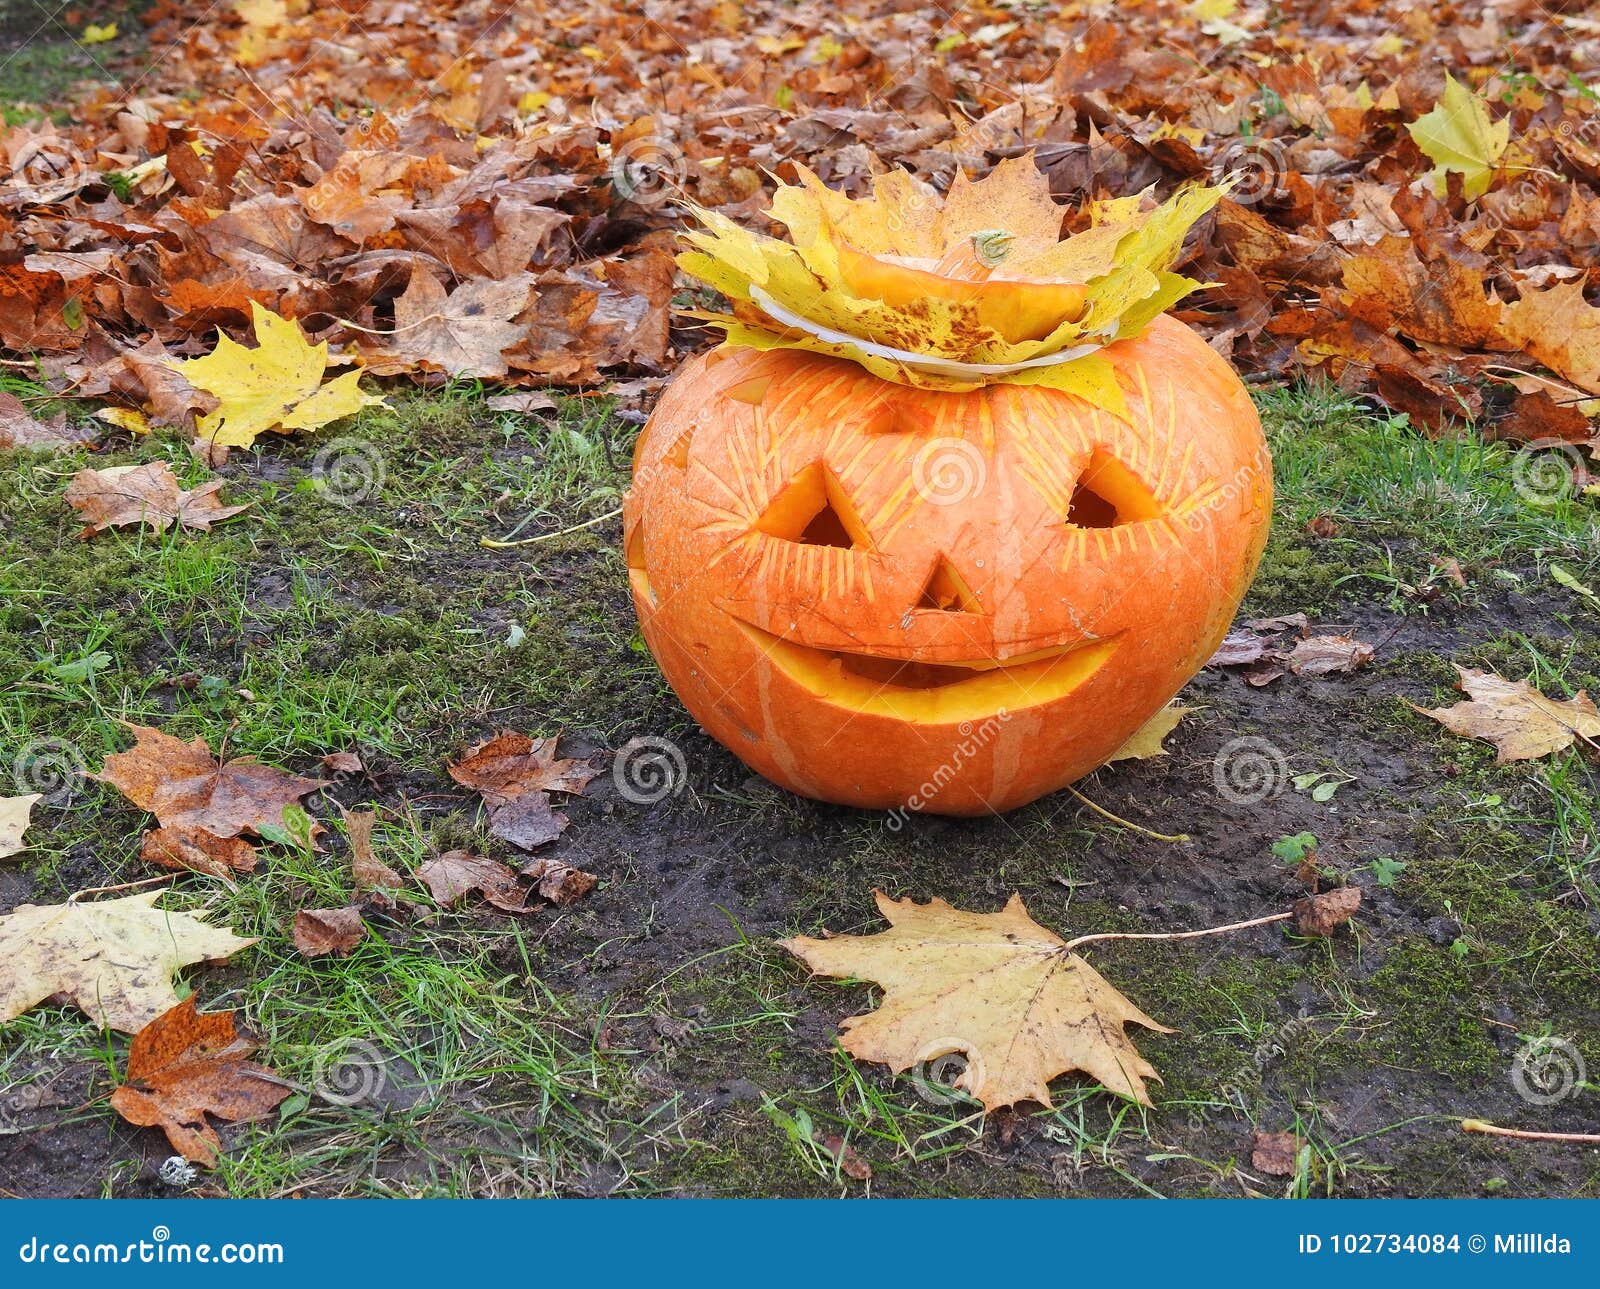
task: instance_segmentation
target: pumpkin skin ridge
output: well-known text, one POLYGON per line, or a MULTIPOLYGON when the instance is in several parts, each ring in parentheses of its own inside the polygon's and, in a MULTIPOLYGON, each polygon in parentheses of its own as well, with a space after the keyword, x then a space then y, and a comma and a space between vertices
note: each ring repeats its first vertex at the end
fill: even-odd
POLYGON ((623 505, 630 580, 644 638, 691 715, 753 769, 806 796, 878 809, 912 805, 943 814, 978 814, 1013 808, 1093 770, 1187 682, 1225 634, 1264 544, 1271 497, 1270 471, 1253 405, 1226 363, 1179 322, 1160 317, 1139 337, 1106 348, 1129 395, 1130 417, 1116 419, 1058 391, 1002 384, 962 394, 890 385, 843 360, 788 351, 719 350, 690 362, 665 393, 635 448, 635 482, 623 505), (897 722, 879 713, 839 711, 763 657, 735 620, 811 649, 937 666, 1005 660, 1038 649, 1114 636, 1117 648, 1100 669, 1063 697, 986 722, 897 722), (834 471, 874 542, 865 552, 752 535, 755 520, 786 483, 818 460, 834 471), (1121 526, 1073 529, 1066 521, 1077 468, 1099 450, 1135 475, 1159 508, 1157 516, 1121 526), (917 454, 936 441, 987 472, 987 481, 967 498, 936 506, 909 485, 917 454), (978 612, 917 607, 927 579, 944 559, 969 586, 978 612), (724 389, 765 382, 766 395, 753 404, 726 397, 724 389))

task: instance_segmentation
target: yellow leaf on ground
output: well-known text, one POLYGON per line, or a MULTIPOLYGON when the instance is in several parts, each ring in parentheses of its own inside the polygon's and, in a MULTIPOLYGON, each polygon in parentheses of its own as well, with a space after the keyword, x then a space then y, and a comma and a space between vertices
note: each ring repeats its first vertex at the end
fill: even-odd
POLYGON ((898 1073, 959 1051, 968 1065, 956 1083, 991 1110, 1027 1100, 1050 1106, 1049 1080, 1066 1071, 1083 1071, 1115 1093, 1150 1105, 1144 1080, 1159 1077, 1132 1044, 1122 1028, 1132 1022, 1160 1032, 1172 1032, 1139 1010, 1054 934, 1033 920, 1016 894, 999 914, 966 913, 937 898, 925 905, 873 893, 892 929, 875 935, 789 939, 781 943, 820 975, 867 979, 881 985, 885 994, 877 1011, 843 1021, 842 1045, 859 1059, 884 1063, 898 1073))
POLYGON ((311 346, 297 323, 283 318, 251 302, 257 348, 248 349, 220 333, 216 350, 204 358, 173 361, 170 365, 195 387, 219 398, 218 409, 197 419, 197 437, 226 446, 249 447, 261 433, 316 429, 368 406, 383 406, 384 400, 359 389, 360 371, 350 371, 323 384, 328 361, 326 342, 311 346))
POLYGON ((109 42, 117 38, 119 33, 117 24, 114 22, 100 25, 92 24, 86 26, 81 37, 81 43, 86 45, 109 42))
POLYGON ((1444 94, 1432 110, 1406 127, 1419 147, 1435 164, 1435 185, 1442 195, 1448 172, 1457 172, 1463 175, 1463 195, 1470 200, 1482 196, 1489 188, 1495 169, 1508 146, 1510 125, 1508 120, 1492 122, 1485 100, 1447 74, 1444 94))
POLYGON ((1460 686, 1471 699, 1448 708, 1416 709, 1460 736, 1491 741, 1498 748, 1498 763, 1534 759, 1564 749, 1580 738, 1591 742, 1600 738, 1600 712, 1582 690, 1570 701, 1554 701, 1522 681, 1511 681, 1492 673, 1456 666, 1461 677, 1460 686))
POLYGON ((25 849, 22 837, 29 824, 32 808, 42 798, 42 794, 29 794, 0 799, 0 859, 11 857, 25 849))
POLYGON ((166 892, 158 889, 117 899, 46 906, 23 904, 0 919, 0 960, 7 964, 0 976, 0 1023, 9 1021, 56 994, 65 994, 98 1024, 132 1034, 180 1002, 171 982, 174 972, 184 965, 224 959, 256 942, 210 925, 199 916, 153 907, 166 892))
POLYGON ((1142 726, 1115 754, 1108 758, 1107 763, 1130 759, 1146 759, 1167 755, 1167 749, 1162 745, 1165 738, 1178 724, 1182 717, 1193 709, 1179 703, 1173 703, 1164 708, 1142 726))

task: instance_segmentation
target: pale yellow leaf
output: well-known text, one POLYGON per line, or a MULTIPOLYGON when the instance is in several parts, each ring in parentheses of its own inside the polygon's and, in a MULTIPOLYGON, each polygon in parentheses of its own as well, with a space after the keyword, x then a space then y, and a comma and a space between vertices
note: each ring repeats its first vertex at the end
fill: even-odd
POLYGON ((1117 752, 1107 759, 1107 764, 1130 759, 1148 759, 1169 754, 1163 743, 1164 739, 1176 728, 1182 717, 1193 709, 1179 703, 1172 703, 1159 712, 1129 738, 1117 752))
POLYGON ((42 798, 42 794, 28 794, 14 797, 0 798, 0 859, 11 857, 26 849, 23 839, 23 835, 29 824, 33 806, 42 798))
POLYGON ((1471 699, 1448 708, 1417 709, 1460 736, 1494 742, 1500 763, 1538 758, 1565 749, 1580 738, 1591 743, 1600 738, 1600 712, 1582 690, 1572 700, 1555 701, 1522 681, 1510 681, 1493 673, 1457 666, 1461 687, 1471 699))
POLYGON ((109 900, 76 902, 50 906, 22 905, 0 919, 0 959, 7 967, 0 975, 0 1023, 7 1022, 54 995, 64 994, 99 1024, 132 1034, 180 1002, 171 980, 181 966, 224 959, 256 942, 207 923, 202 917, 153 907, 166 892, 157 890, 109 900))
POLYGON ((1113 1092, 1149 1105, 1145 1079, 1160 1078, 1123 1031, 1129 1022, 1170 1033, 1132 1004, 1061 940, 1030 917, 1020 897, 1015 894, 1000 913, 966 913, 937 898, 924 906, 874 893, 879 908, 892 927, 871 936, 797 937, 782 944, 819 974, 876 981, 885 991, 878 1010, 843 1021, 841 1043, 851 1055, 903 1072, 955 1051, 964 1054, 968 1066, 956 1083, 991 1110, 1028 1100, 1050 1105, 1049 1080, 1068 1071, 1083 1071, 1113 1092))

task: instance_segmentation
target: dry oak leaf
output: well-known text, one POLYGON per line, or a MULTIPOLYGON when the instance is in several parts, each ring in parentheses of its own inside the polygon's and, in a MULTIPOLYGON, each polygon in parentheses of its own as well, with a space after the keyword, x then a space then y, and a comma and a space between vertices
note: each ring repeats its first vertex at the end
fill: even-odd
POLYGON ((156 462, 140 465, 81 470, 75 475, 64 495, 66 501, 88 521, 78 536, 86 538, 116 527, 143 524, 163 532, 175 523, 184 528, 208 530, 211 525, 248 509, 248 505, 223 505, 218 497, 225 481, 217 478, 191 490, 182 489, 167 462, 156 462))
POLYGON ((190 1161, 212 1168, 222 1144, 207 1115, 230 1122, 257 1120, 272 1112, 291 1092, 292 1085, 269 1068, 245 1059, 255 1045, 236 1033, 232 1012, 198 1013, 192 997, 150 1020, 131 1040, 125 1083, 111 1094, 111 1105, 128 1122, 139 1126, 163 1128, 172 1147, 190 1161))
POLYGON ((539 740, 515 732, 503 732, 489 740, 470 748, 460 761, 447 766, 448 773, 457 782, 480 793, 488 806, 498 808, 528 793, 554 791, 579 796, 597 773, 587 763, 576 759, 558 759, 556 754, 559 735, 539 740))
POLYGON ((512 869, 496 861, 475 855, 463 850, 453 850, 440 855, 419 867, 416 873, 438 903, 451 908, 474 889, 492 905, 510 913, 528 913, 522 881, 512 869))
POLYGON ((296 322, 281 317, 251 301, 257 348, 248 349, 219 332, 216 350, 201 359, 169 361, 172 367, 195 388, 218 398, 217 409, 197 418, 196 437, 229 447, 249 447, 261 433, 316 429, 367 407, 384 405, 384 400, 359 389, 360 371, 347 372, 324 384, 323 379, 328 363, 327 342, 311 345, 296 322))
POLYGON ((223 764, 215 761, 203 737, 186 743, 155 728, 128 724, 137 741, 130 751, 108 755, 99 775, 92 776, 117 788, 136 805, 154 814, 163 827, 190 826, 226 839, 248 832, 260 836, 260 825, 279 826, 284 808, 327 784, 324 780, 303 778, 243 756, 223 764))
POLYGON ((1582 690, 1569 701, 1554 701, 1522 681, 1511 681, 1497 675, 1457 665, 1461 687, 1471 699, 1448 708, 1425 709, 1413 706, 1459 736, 1482 739, 1494 743, 1498 750, 1497 763, 1533 759, 1568 748, 1579 737, 1591 743, 1600 738, 1600 712, 1582 690))
POLYGON ((512 320, 524 309, 534 285, 534 276, 523 271, 505 279, 473 278, 449 295, 428 269, 416 264, 406 290, 395 302, 395 325, 381 352, 375 353, 369 365, 375 372, 394 373, 429 366, 457 376, 492 378, 506 376, 509 367, 503 353, 528 335, 529 326, 512 320))
POLYGON ((307 958, 330 955, 342 957, 348 955, 365 935, 366 930, 359 904, 339 908, 298 910, 292 922, 292 938, 298 951, 307 958))
POLYGON ((162 867, 220 876, 235 872, 252 872, 257 864, 257 852, 250 843, 239 837, 220 837, 204 829, 188 825, 155 828, 145 833, 141 843, 141 858, 162 867))
POLYGON ((183 965, 221 961, 256 942, 205 922, 200 916, 153 907, 165 892, 157 889, 117 899, 46 906, 22 905, 0 919, 0 961, 7 965, 0 977, 0 1024, 59 993, 67 996, 98 1024, 133 1034, 180 1001, 172 985, 172 974, 183 965))
POLYGON ((42 794, 26 794, 21 796, 0 798, 0 859, 9 858, 26 849, 22 836, 29 825, 33 806, 42 799, 42 794))
POLYGON ((924 905, 873 894, 891 929, 871 936, 800 937, 780 942, 818 974, 874 980, 885 992, 877 1011, 842 1021, 842 1046, 859 1059, 885 1063, 898 1073, 949 1052, 963 1052, 969 1064, 956 1083, 991 1110, 1029 1100, 1050 1106, 1049 1080, 1064 1072, 1083 1071, 1110 1091, 1149 1105, 1145 1079, 1160 1078, 1127 1037, 1123 1027, 1130 1022, 1161 1032, 1172 1032, 1140 1011, 1061 940, 1030 917, 1020 897, 1014 894, 1001 912, 989 914, 962 911, 937 898, 924 905))

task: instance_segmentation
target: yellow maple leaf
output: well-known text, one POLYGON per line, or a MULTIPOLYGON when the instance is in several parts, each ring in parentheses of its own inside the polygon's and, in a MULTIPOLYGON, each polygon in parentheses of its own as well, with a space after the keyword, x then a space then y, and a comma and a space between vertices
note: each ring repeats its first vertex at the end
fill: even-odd
POLYGON ((799 186, 779 185, 771 215, 788 229, 790 241, 753 233, 714 211, 696 210, 702 229, 687 234, 679 265, 729 298, 731 313, 694 313, 724 330, 728 344, 759 348, 796 348, 849 358, 885 379, 926 388, 963 390, 998 381, 1062 388, 1120 414, 1125 401, 1099 348, 1136 332, 1198 284, 1170 271, 1189 228, 1220 199, 1220 188, 1188 187, 1154 209, 1143 210, 1137 198, 1092 207, 1093 228, 1061 241, 1062 208, 1051 199, 1047 179, 1028 156, 1003 161, 981 181, 960 174, 943 196, 901 170, 876 177, 871 194, 857 201, 830 189, 802 166, 799 186))
POLYGON ((885 990, 878 1010, 843 1021, 841 1043, 850 1054, 903 1072, 954 1052, 964 1053, 968 1066, 955 1083, 992 1110, 1027 1100, 1050 1106, 1049 1080, 1067 1071, 1084 1071, 1112 1092, 1150 1105, 1144 1080, 1160 1077, 1129 1041, 1123 1027, 1130 1022, 1161 1032, 1172 1032, 1140 1011, 1054 934, 1033 920, 1016 894, 998 914, 963 912, 938 898, 925 905, 873 894, 891 929, 871 936, 799 937, 781 942, 818 974, 872 980, 885 990))
POLYGON ((114 22, 101 25, 90 24, 85 27, 81 37, 81 43, 86 45, 109 42, 117 38, 119 33, 117 24, 114 22))
POLYGON ((1434 109, 1406 127, 1421 150, 1435 163, 1435 188, 1443 196, 1449 171, 1463 175, 1463 195, 1471 200, 1483 195, 1489 188, 1496 168, 1509 143, 1510 121, 1492 122, 1485 100, 1447 74, 1445 91, 1434 109))
POLYGON ((350 371, 323 384, 328 359, 326 342, 310 345, 298 324, 251 302, 257 348, 248 349, 220 333, 216 349, 206 357, 169 363, 193 386, 220 399, 218 409, 197 419, 197 437, 222 446, 248 448, 261 433, 315 429, 369 406, 384 406, 384 398, 366 393, 359 388, 360 371, 350 371))
POLYGON ((1164 708, 1137 730, 1117 752, 1107 759, 1107 764, 1122 760, 1135 759, 1147 759, 1168 755, 1168 751, 1163 745, 1165 737, 1176 728, 1183 716, 1194 709, 1175 701, 1164 708))

